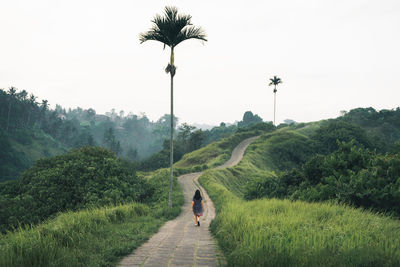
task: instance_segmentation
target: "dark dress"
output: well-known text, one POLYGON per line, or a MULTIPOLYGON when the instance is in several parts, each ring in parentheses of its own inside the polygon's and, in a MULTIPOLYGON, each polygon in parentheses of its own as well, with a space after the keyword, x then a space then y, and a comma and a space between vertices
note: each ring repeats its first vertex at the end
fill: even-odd
POLYGON ((201 216, 203 212, 201 204, 202 198, 199 199, 195 199, 193 196, 193 203, 194 201, 193 209, 193 213, 198 216, 201 216))

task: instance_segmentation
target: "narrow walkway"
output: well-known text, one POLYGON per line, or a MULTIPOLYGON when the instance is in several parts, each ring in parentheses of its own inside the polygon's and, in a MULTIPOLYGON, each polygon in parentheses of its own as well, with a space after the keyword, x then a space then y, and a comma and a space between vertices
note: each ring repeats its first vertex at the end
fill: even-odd
MULTIPOLYGON (((198 179, 202 173, 200 172, 179 176, 178 180, 182 188, 185 200, 182 212, 176 219, 166 222, 155 235, 144 244, 122 260, 118 266, 122 267, 133 266, 152 266, 156 267, 167 266, 188 266, 192 267, 211 266, 218 266, 218 260, 216 254, 216 245, 210 233, 209 228, 210 223, 215 216, 215 211, 214 206, 207 193, 198 183, 198 179), (190 210, 193 195, 196 189, 201 190, 205 206, 204 216, 200 218, 201 227, 195 226, 193 213, 190 210)), ((233 150, 231 159, 221 166, 216 168, 222 168, 234 166, 241 160, 245 151, 248 146, 256 137, 252 137, 243 141, 233 150)))

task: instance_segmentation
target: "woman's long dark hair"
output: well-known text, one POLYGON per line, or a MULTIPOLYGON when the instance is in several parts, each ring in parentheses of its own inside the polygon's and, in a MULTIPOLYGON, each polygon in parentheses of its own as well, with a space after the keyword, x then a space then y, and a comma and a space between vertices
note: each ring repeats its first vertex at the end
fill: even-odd
POLYGON ((195 192, 194 199, 198 200, 202 199, 201 195, 199 190, 196 190, 195 192))

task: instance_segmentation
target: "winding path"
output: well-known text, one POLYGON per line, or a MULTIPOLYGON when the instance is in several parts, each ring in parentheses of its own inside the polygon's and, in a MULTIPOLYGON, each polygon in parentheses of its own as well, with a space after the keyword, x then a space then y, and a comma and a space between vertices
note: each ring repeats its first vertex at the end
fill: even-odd
MULTIPOLYGON (((165 266, 194 266, 218 266, 219 264, 216 252, 216 246, 209 230, 210 223, 215 216, 215 209, 213 203, 204 189, 199 185, 198 180, 202 172, 181 175, 178 179, 183 191, 185 202, 181 213, 176 219, 166 222, 159 230, 159 232, 152 236, 148 241, 122 260, 118 266, 122 267, 133 266, 152 266, 156 267, 165 266), (193 214, 190 210, 191 200, 196 189, 201 190, 205 206, 204 216, 200 218, 201 227, 195 226, 193 214)), ((258 137, 252 137, 241 142, 233 151, 230 159, 224 164, 216 168, 222 168, 231 167, 240 162, 248 145, 258 137)))

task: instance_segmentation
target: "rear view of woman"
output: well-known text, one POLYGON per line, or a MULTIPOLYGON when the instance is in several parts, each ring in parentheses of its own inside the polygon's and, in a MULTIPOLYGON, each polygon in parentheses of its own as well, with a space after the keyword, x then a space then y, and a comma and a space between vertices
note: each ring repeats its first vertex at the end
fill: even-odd
POLYGON ((194 197, 193 197, 191 210, 193 211, 194 215, 195 222, 195 226, 200 226, 200 216, 204 215, 203 214, 204 207, 203 205, 203 201, 199 190, 196 190, 194 197))

